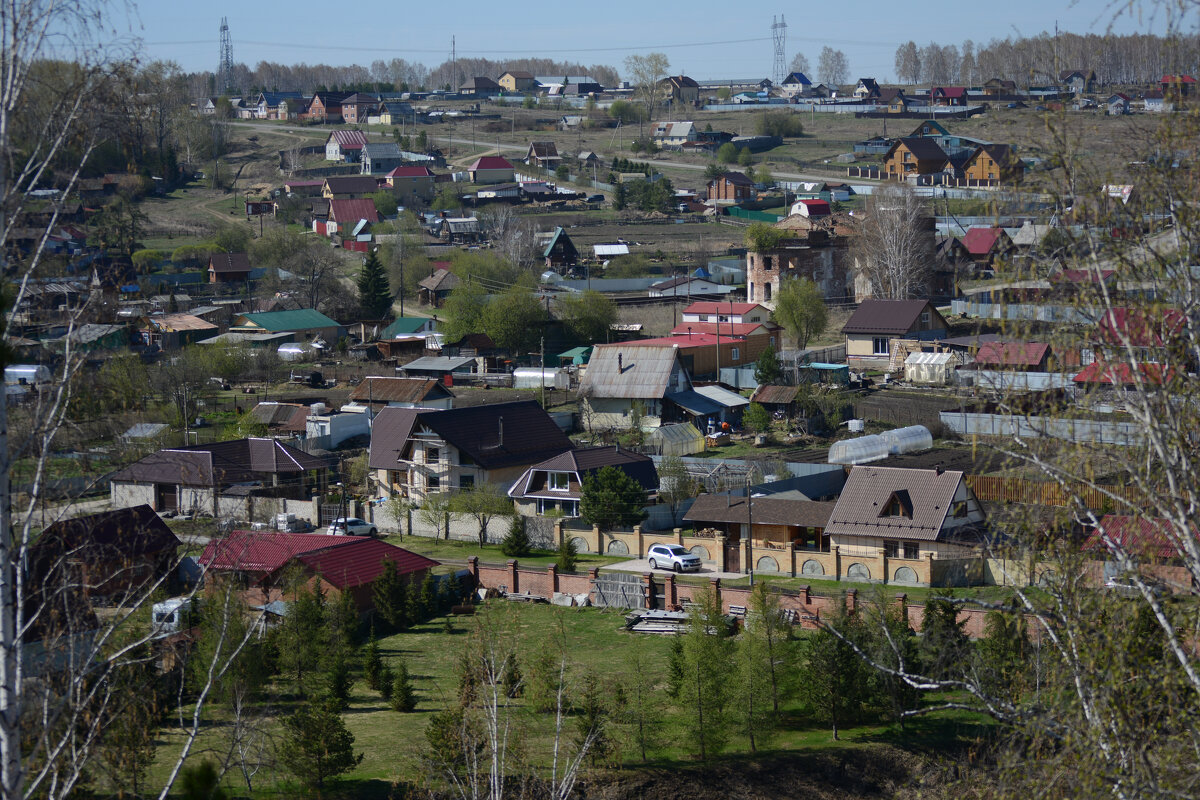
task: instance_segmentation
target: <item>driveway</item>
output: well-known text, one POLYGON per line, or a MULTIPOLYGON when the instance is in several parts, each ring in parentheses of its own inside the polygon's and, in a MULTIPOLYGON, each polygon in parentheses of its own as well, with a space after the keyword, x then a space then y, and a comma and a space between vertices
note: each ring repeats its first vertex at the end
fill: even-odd
POLYGON ((696 572, 675 573, 671 570, 661 569, 651 570, 648 559, 631 559, 627 561, 613 563, 603 567, 603 571, 616 571, 633 572, 641 574, 650 573, 661 576, 669 574, 674 574, 682 576, 697 576, 709 578, 734 579, 747 577, 743 573, 717 571, 708 563, 702 565, 701 569, 696 572))

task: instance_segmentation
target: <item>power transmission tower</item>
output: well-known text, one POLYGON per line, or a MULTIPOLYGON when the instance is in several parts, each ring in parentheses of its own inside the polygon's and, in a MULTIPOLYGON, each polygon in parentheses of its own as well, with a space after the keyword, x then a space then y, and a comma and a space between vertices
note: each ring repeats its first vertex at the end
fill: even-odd
POLYGON ((777 85, 782 83, 787 74, 786 49, 786 33, 787 25, 782 14, 777 19, 773 16, 773 22, 771 27, 774 50, 773 79, 777 85))
POLYGON ((232 90, 233 50, 227 18, 223 17, 221 21, 220 32, 220 56, 217 74, 217 83, 226 94, 232 90))

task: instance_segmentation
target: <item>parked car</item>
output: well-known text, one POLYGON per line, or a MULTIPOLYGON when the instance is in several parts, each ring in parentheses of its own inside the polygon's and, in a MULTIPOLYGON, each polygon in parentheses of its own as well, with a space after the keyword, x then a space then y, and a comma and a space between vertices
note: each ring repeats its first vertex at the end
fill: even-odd
POLYGON ((650 547, 647 552, 651 569, 670 569, 677 572, 690 571, 699 571, 702 563, 700 557, 679 545, 655 544, 650 547))
POLYGON ((329 535, 344 535, 367 536, 373 537, 377 535, 377 528, 372 524, 359 518, 336 518, 329 526, 326 532, 329 535))

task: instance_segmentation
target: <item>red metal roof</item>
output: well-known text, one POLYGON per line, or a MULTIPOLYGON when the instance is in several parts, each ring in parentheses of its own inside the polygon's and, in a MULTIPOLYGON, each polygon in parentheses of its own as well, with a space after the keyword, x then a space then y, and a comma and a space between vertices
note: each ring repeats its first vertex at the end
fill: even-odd
POLYGON ((354 130, 336 130, 331 133, 331 138, 338 144, 341 149, 360 149, 367 144, 367 137, 362 131, 354 130))
POLYGON ((699 334, 717 334, 719 329, 719 334, 734 336, 747 336, 757 332, 761 334, 769 333, 771 329, 767 323, 727 323, 705 322, 684 322, 677 325, 671 332, 672 336, 685 336, 699 334))
POLYGON ((497 156, 486 156, 478 159, 469 169, 470 171, 485 170, 509 170, 513 169, 513 165, 504 158, 497 156))
POLYGON ((709 301, 694 302, 683 310, 683 314, 721 314, 744 315, 761 306, 755 303, 736 303, 709 301))
POLYGON ((1000 227, 972 227, 967 231, 962 240, 963 244, 972 255, 985 255, 991 253, 995 247, 1003 231, 1000 227))
POLYGON ((298 560, 314 572, 320 572, 325 579, 340 589, 372 582, 382 571, 382 561, 386 559, 395 562, 401 574, 437 566, 438 562, 375 539, 349 536, 247 531, 233 531, 228 537, 209 541, 198 561, 207 570, 245 572, 266 575, 275 573, 293 559, 298 560))
POLYGON ((975 357, 976 363, 982 365, 1013 366, 1033 367, 1041 364, 1049 349, 1049 345, 1045 343, 1029 342, 987 342, 981 345, 975 357))
POLYGON ((810 217, 819 216, 826 216, 831 214, 831 207, 828 201, 817 199, 803 199, 798 201, 806 206, 810 217))
POLYGON ((1100 336, 1103 341, 1121 344, 1127 339, 1131 345, 1143 347, 1162 346, 1165 341, 1178 335, 1187 320, 1181 311, 1172 308, 1162 309, 1156 313, 1146 309, 1117 307, 1111 309, 1104 314, 1098 324, 1100 336))
POLYGON ((354 223, 364 219, 372 223, 378 222, 380 218, 373 199, 369 198, 355 198, 351 199, 330 199, 329 220, 343 224, 354 223))
MULTIPOLYGON (((1171 522, 1160 518, 1151 519, 1137 518, 1110 514, 1103 517, 1098 528, 1093 530, 1084 545, 1084 550, 1108 550, 1102 535, 1107 535, 1115 544, 1132 554, 1147 557, 1170 558, 1179 556, 1178 548, 1171 540, 1167 532, 1171 527, 1171 522)), ((1196 536, 1196 529, 1192 527, 1192 535, 1196 536)))
POLYGON ((1164 75, 1162 79, 1161 83, 1195 83, 1197 82, 1195 78, 1189 75, 1164 75))
MULTIPOLYGON (((716 345, 718 339, 717 335, 706 333, 694 333, 690 335, 685 334, 632 341, 623 343, 621 347, 642 346, 655 346, 672 345, 682 348, 716 345)), ((727 335, 723 332, 719 338, 719 342, 736 344, 745 342, 744 337, 736 337, 727 335)))
MULTIPOLYGON (((1106 365, 1098 360, 1084 367, 1072 380, 1079 384, 1120 385, 1123 386, 1136 384, 1139 379, 1130 365, 1126 363, 1106 365)), ((1156 363, 1139 363, 1138 368, 1141 382, 1147 385, 1160 385, 1175 378, 1175 370, 1156 363)))
POLYGON ((427 167, 423 166, 400 166, 387 173, 386 177, 393 178, 401 177, 406 178, 433 177, 434 173, 427 167))

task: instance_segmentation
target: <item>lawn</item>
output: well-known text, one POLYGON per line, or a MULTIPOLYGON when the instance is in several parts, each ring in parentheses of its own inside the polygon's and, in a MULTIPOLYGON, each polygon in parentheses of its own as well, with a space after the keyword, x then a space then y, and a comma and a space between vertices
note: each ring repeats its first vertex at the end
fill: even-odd
MULTIPOLYGON (((457 566, 463 564, 472 556, 478 557, 481 563, 504 564, 511 558, 502 552, 499 545, 488 544, 481 547, 478 543, 433 538, 422 536, 406 536, 394 535, 384 538, 390 543, 439 561, 443 561, 457 566)), ((628 556, 614 557, 580 552, 577 556, 577 572, 585 572, 593 566, 600 567, 628 559, 628 556)), ((557 554, 553 551, 535 550, 529 555, 518 558, 519 564, 524 567, 546 567, 557 561, 557 554)), ((493 527, 504 525, 504 520, 493 522, 493 527)))
MULTIPOLYGON (((490 627, 515 645, 519 663, 525 671, 535 654, 550 644, 557 631, 568 660, 567 686, 573 691, 589 672, 601 680, 606 698, 616 696, 636 671, 660 687, 665 684, 669 637, 636 635, 623 630, 623 610, 572 609, 492 601, 476 617, 453 618, 453 632, 447 632, 443 618, 379 640, 383 660, 393 665, 403 659, 412 677, 417 696, 417 711, 406 714, 395 713, 360 679, 353 684, 350 708, 343 716, 364 761, 341 783, 344 796, 382 798, 394 782, 418 782, 427 774, 425 729, 432 715, 457 703, 459 661, 464 648, 478 626, 490 627)), ((825 725, 814 723, 800 704, 791 700, 781 710, 785 724, 766 747, 761 742, 755 758, 828 751, 856 751, 884 744, 925 751, 950 747, 978 737, 986 728, 983 720, 971 714, 944 712, 900 727, 883 723, 846 726, 836 742, 825 725)), ((667 701, 654 707, 661 713, 655 727, 656 746, 647 756, 646 766, 678 768, 697 764, 688 719, 682 710, 667 701)), ((546 767, 552 742, 553 715, 533 711, 518 697, 507 710, 513 714, 514 736, 529 763, 546 767)), ((620 749, 615 764, 626 771, 643 765, 630 727, 619 726, 613 735, 620 749)), ((205 727, 196 748, 196 761, 205 754, 214 759, 229 731, 226 722, 219 718, 205 727)), ((164 730, 152 778, 163 779, 168 759, 178 752, 180 734, 164 730)), ((735 735, 720 761, 732 762, 749 757, 747 742, 735 735)), ((296 701, 280 689, 270 711, 281 716, 296 707, 296 701)), ((257 775, 256 785, 264 788, 286 777, 266 769, 257 775)), ((235 770, 227 778, 230 789, 246 791, 235 770)), ((563 731, 568 740, 575 736, 575 723, 569 719, 563 731)), ((278 797, 278 793, 260 788, 255 796, 278 797)), ((271 720, 269 727, 278 733, 278 724, 271 720)))

